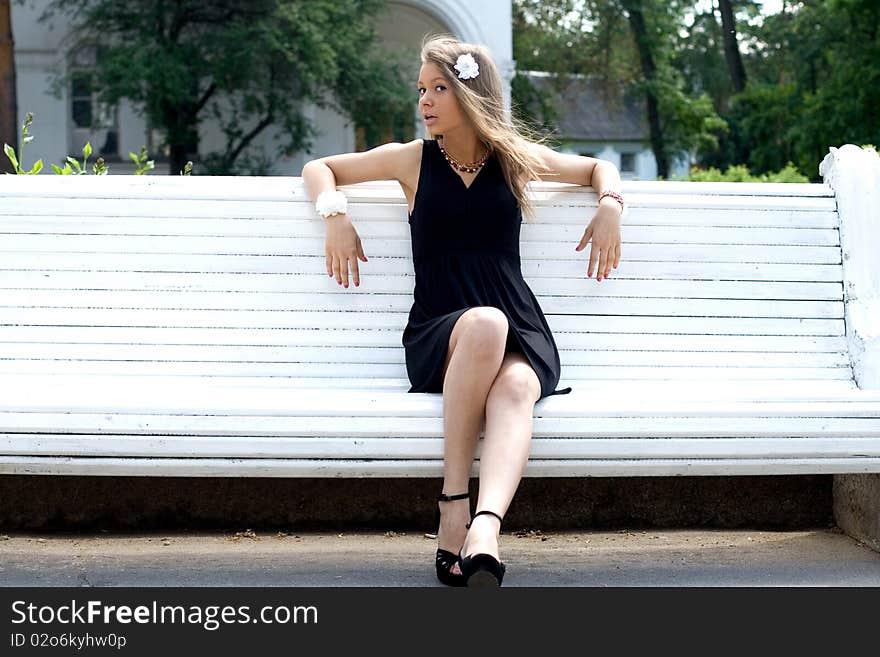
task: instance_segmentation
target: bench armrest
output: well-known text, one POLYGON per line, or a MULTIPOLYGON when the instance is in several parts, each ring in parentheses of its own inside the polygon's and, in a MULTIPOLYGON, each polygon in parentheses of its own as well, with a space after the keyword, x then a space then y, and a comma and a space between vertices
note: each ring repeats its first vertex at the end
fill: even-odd
POLYGON ((880 389, 880 262, 877 258, 877 246, 880 242, 880 157, 874 148, 863 149, 851 143, 838 148, 832 147, 819 166, 819 173, 834 190, 838 208, 843 259, 845 316, 847 342, 857 385, 863 389, 880 389))

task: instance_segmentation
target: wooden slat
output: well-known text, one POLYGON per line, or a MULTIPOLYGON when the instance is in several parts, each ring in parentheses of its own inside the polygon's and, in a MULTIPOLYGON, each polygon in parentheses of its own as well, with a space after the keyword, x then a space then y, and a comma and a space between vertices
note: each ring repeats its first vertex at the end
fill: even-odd
MULTIPOLYGON (((98 454, 104 457, 161 458, 268 458, 291 459, 346 458, 369 459, 442 459, 444 449, 443 438, 401 437, 397 438, 303 437, 173 436, 88 435, 80 434, 41 434, 37 436, 18 434, 0 434, 0 456, 86 456, 98 454)), ((590 439, 537 437, 532 438, 529 455, 533 459, 727 459, 750 458, 775 459, 812 458, 880 458, 880 441, 870 437, 822 438, 710 438, 598 438, 590 439)), ((483 445, 481 440, 477 445, 475 457, 480 459, 483 445)))
MULTIPOLYGON (((10 197, 103 198, 257 200, 275 199, 284 201, 292 196, 303 198, 306 194, 302 179, 294 176, 214 176, 188 177, 114 175, 105 177, 62 177, 46 176, 20 180, 0 178, 0 195, 10 197)), ((782 196, 833 198, 833 189, 823 183, 744 183, 666 181, 622 181, 622 189, 626 192, 673 196, 691 196, 732 195, 746 198, 782 196)), ((597 194, 592 188, 572 184, 541 181, 529 183, 529 190, 573 194, 597 194)), ((372 191, 401 192, 399 182, 388 180, 345 186, 351 193, 372 191)))
MULTIPOLYGON (((59 389, 61 394, 80 389, 99 395, 108 388, 122 395, 124 390, 147 388, 163 390, 182 389, 188 394, 198 390, 235 390, 244 395, 254 391, 283 391, 294 400, 327 391, 346 394, 356 400, 365 394, 403 394, 405 409, 411 409, 421 404, 432 405, 437 416, 442 415, 442 397, 440 393, 407 393, 411 385, 406 378, 356 377, 340 378, 326 377, 175 375, 165 372, 137 376, 129 371, 113 375, 77 374, 67 370, 54 372, 50 375, 21 373, 0 375, 0 390, 25 390, 29 387, 44 391, 59 389)), ((535 416, 541 416, 558 408, 574 404, 574 413, 585 404, 580 395, 588 395, 588 402, 598 404, 629 398, 640 404, 645 400, 667 400, 676 404, 683 400, 716 402, 722 400, 750 401, 760 403, 775 401, 880 401, 880 391, 859 390, 853 379, 837 380, 794 379, 790 380, 718 380, 707 386, 705 380, 680 377, 672 387, 667 380, 633 379, 585 379, 578 382, 577 389, 570 394, 545 398, 536 405, 535 416)))
MULTIPOLYGON (((0 326, 0 343, 17 343, 23 345, 35 343, 153 345, 171 344, 200 346, 225 345, 292 347, 328 346, 337 349, 368 347, 399 348, 401 344, 401 331, 369 328, 331 329, 292 329, 284 331, 270 329, 166 328, 101 327, 97 326, 0 326)), ((554 332, 554 338, 561 351, 631 350, 646 349, 650 339, 650 349, 669 351, 714 351, 731 352, 750 351, 803 353, 810 352, 846 352, 847 346, 844 336, 703 335, 631 334, 583 332, 554 332)))
MULTIPOLYGON (((193 254, 282 256, 293 254, 324 255, 325 241, 323 237, 173 236, 79 235, 12 234, 3 236, 3 253, 43 252, 193 254)), ((654 243, 626 242, 621 248, 630 260, 688 260, 702 262, 752 262, 837 264, 841 262, 839 245, 809 245, 765 244, 744 254, 740 244, 709 244, 678 242, 654 243)), ((584 231, 581 227, 566 241, 526 241, 521 244, 521 258, 560 258, 581 263, 585 255, 573 251, 584 231)), ((412 258, 412 248, 409 239, 382 239, 371 242, 370 256, 412 258)), ((688 231, 675 231, 675 235, 682 235, 688 231)))
MULTIPOLYGON (((235 219, 155 219, 115 217, 79 218, 63 221, 54 216, 22 217, 17 215, 11 220, 0 221, 0 234, 6 238, 13 235, 78 236, 155 236, 178 237, 206 236, 213 237, 325 237, 326 227, 311 221, 275 220, 258 221, 235 219)), ((732 226, 692 225, 685 228, 670 221, 671 225, 649 225, 626 223, 621 226, 622 243, 696 243, 703 244, 810 245, 839 246, 839 231, 836 227, 820 228, 750 226, 748 231, 741 225, 732 226)), ((585 228, 581 222, 536 224, 521 232, 521 242, 560 240, 578 242, 585 228)), ((382 239, 403 240, 410 236, 410 227, 400 222, 378 221, 364 221, 357 224, 358 233, 362 240, 376 241, 382 239)))
MULTIPOLYGON (((412 416, 442 418, 442 405, 434 395, 379 391, 364 387, 351 392, 344 407, 340 407, 337 390, 317 386, 303 392, 294 388, 244 385, 232 380, 222 384, 203 380, 200 385, 168 379, 95 379, 92 383, 76 386, 43 379, 22 377, 0 397, 0 411, 33 412, 55 411, 68 413, 105 411, 149 413, 173 413, 190 410, 197 415, 253 414, 356 417, 369 416, 382 418, 412 416)), ((749 397, 725 399, 706 391, 701 395, 680 396, 680 392, 655 390, 644 395, 640 396, 638 405, 611 392, 597 394, 578 391, 556 398, 552 410, 542 416, 594 417, 728 417, 777 415, 796 417, 872 417, 880 420, 880 391, 851 391, 842 396, 825 398, 786 391, 776 394, 770 389, 753 391, 749 397)))
MULTIPOLYGON (((77 374, 127 374, 141 375, 160 374, 226 376, 277 376, 288 377, 389 378, 406 379, 406 370, 402 364, 360 363, 317 364, 313 363, 279 363, 143 361, 55 360, 18 360, 0 359, 0 374, 52 374, 60 369, 77 374)), ((625 379, 634 380, 646 379, 676 381, 680 379, 697 379, 712 383, 728 379, 773 380, 787 381, 794 379, 831 379, 848 380, 852 378, 851 367, 753 367, 673 366, 567 365, 562 368, 561 388, 581 380, 625 379)))
MULTIPOLYGON (((408 312, 412 304, 411 296, 403 294, 350 294, 335 282, 325 278, 327 287, 325 293, 267 292, 242 293, 201 291, 109 292, 105 291, 79 290, 74 294, 66 291, 44 290, 0 290, 0 307, 104 308, 194 311, 198 310, 281 311, 307 311, 408 312)), ((655 315, 685 317, 757 317, 844 318, 843 300, 725 299, 700 299, 688 302, 687 298, 663 297, 655 298, 647 297, 593 296, 589 299, 572 294, 568 296, 537 296, 544 313, 577 314, 655 315)), ((608 289, 615 283, 609 280, 608 289)))
MULTIPOLYGON (((7 277, 19 272, 49 273, 59 271, 68 273, 85 271, 105 275, 128 272, 170 274, 192 274, 225 276, 266 275, 275 274, 287 277, 321 275, 326 259, 322 256, 283 256, 279 257, 166 254, 89 254, 44 252, 22 253, 0 252, 0 283, 9 288, 7 277)), ((842 282, 842 264, 788 263, 742 263, 730 262, 711 264, 711 280, 737 280, 828 282, 842 282)), ((612 271, 613 280, 644 279, 707 280, 706 265, 700 262, 681 262, 621 261, 620 266, 612 271)), ((557 260, 521 258, 521 269, 525 279, 532 285, 541 277, 580 277, 587 273, 588 257, 576 264, 561 258, 557 260)), ((389 277, 414 276, 412 263, 406 259, 369 255, 369 263, 359 263, 362 284, 389 277)))
MULTIPOLYGON (((78 475, 101 476, 262 477, 343 477, 347 478, 394 477, 443 477, 443 459, 432 460, 228 459, 140 459, 85 457, 10 457, 0 457, 0 474, 78 475)), ((880 472, 880 458, 852 458, 782 459, 656 459, 530 460, 522 475, 527 477, 636 476, 725 476, 865 473, 880 472)), ((475 460, 470 473, 471 478, 479 476, 479 462, 475 460)))
MULTIPOLYGON (((228 291, 247 293, 282 291, 286 293, 309 292, 329 282, 327 274, 279 275, 241 274, 236 275, 163 273, 5 272, 0 275, 0 294, 14 304, 14 291, 55 290, 114 290, 126 296, 132 291, 148 291, 161 303, 162 293, 178 291, 222 293, 228 291)), ((654 297, 745 299, 843 299, 843 283, 825 282, 684 280, 670 281, 615 278, 612 286, 610 278, 607 286, 596 286, 587 293, 583 290, 585 276, 561 278, 542 277, 534 280, 530 286, 536 295, 570 295, 584 292, 584 296, 596 297, 600 295, 654 297)), ((371 278, 370 292, 363 290, 363 294, 411 293, 414 281, 407 276, 371 278)))
MULTIPOLYGON (((325 226, 311 204, 261 201, 152 201, 148 204, 119 201, 102 201, 101 215, 94 216, 95 201, 90 199, 65 199, 63 203, 53 199, 34 198, 0 205, 0 231, 10 232, 65 232, 108 223, 117 232, 146 231, 164 234, 180 231, 216 234, 275 232, 287 228, 292 235, 308 231, 325 231, 325 226)), ((839 221, 834 209, 804 211, 800 208, 775 207, 717 208, 709 215, 697 207, 677 207, 650 206, 631 209, 622 223, 622 229, 650 226, 670 226, 808 229, 838 229, 839 221)), ((384 204, 349 201, 348 214, 359 231, 373 235, 409 230, 408 204, 401 198, 384 204)), ((551 205, 537 205, 535 221, 524 221, 521 226, 523 238, 529 240, 531 233, 556 227, 585 226, 597 207, 595 198, 583 198, 582 202, 551 205)))
MULTIPOLYGON (((176 414, 172 415, 122 413, 110 411, 94 414, 44 411, 31 413, 1 411, 0 416, 0 433, 73 433, 184 436, 303 436, 322 437, 347 436, 351 438, 399 436, 407 437, 443 436, 443 418, 393 417, 338 416, 293 416, 176 414)), ((874 406, 875 417, 791 417, 774 415, 772 409, 761 411, 767 416, 695 417, 623 417, 587 416, 588 422, 582 417, 538 417, 533 420, 533 437, 561 436, 569 438, 688 437, 697 438, 750 436, 815 438, 856 437, 880 439, 880 424, 874 406)))
MULTIPOLYGON (((405 364, 401 346, 384 348, 368 347, 240 345, 200 345, 72 344, 45 342, 23 344, 7 343, 3 346, 2 359, 10 361, 25 359, 48 360, 174 362, 246 365, 250 363, 295 364, 299 365, 311 363, 319 366, 352 365, 352 371, 361 365, 384 364, 405 364)), ((577 349, 565 354, 564 366, 618 366, 625 367, 648 366, 758 368, 838 368, 851 366, 847 352, 777 352, 755 351, 724 352, 710 351, 661 351, 644 348, 635 350, 603 350, 589 351, 577 349)))
MULTIPOLYGON (((308 313, 284 313, 254 310, 173 310, 151 309, 149 313, 130 309, 0 307, 0 326, 81 326, 186 328, 253 329, 285 330, 301 328, 315 330, 335 330, 350 327, 385 329, 402 333, 407 321, 408 308, 397 311, 379 311, 365 312, 334 310, 313 310, 308 313)), ((547 311, 544 300, 539 300, 544 308, 548 324, 554 333, 577 333, 646 335, 671 333, 685 335, 777 335, 781 336, 810 335, 842 336, 845 332, 844 318, 764 317, 724 317, 605 315, 595 312, 595 303, 591 304, 590 313, 557 314, 547 311)))

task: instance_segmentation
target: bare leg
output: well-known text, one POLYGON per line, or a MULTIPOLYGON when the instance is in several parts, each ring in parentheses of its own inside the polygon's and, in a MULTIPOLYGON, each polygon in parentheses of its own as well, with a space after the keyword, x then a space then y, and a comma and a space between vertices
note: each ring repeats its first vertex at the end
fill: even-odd
MULTIPOLYGON (((485 420, 486 399, 503 359, 508 326, 507 318, 499 309, 491 307, 477 307, 464 312, 456 323, 450 337, 450 345, 443 377, 444 447, 444 494, 467 492, 478 438, 485 420)), ((441 520, 438 532, 438 547, 457 553, 463 542, 470 513, 469 499, 440 502, 441 520)), ((452 569, 455 574, 460 572, 457 563, 452 569)))
MULTIPOLYGON (((491 510, 503 517, 517 489, 527 463, 531 443, 534 407, 541 394, 540 381, 525 356, 517 351, 505 354, 501 368, 487 398, 485 431, 480 460, 480 487, 476 511, 491 510)), ((465 540, 461 556, 468 556, 478 553, 487 553, 499 560, 499 544, 500 520, 491 514, 476 515, 465 540)))

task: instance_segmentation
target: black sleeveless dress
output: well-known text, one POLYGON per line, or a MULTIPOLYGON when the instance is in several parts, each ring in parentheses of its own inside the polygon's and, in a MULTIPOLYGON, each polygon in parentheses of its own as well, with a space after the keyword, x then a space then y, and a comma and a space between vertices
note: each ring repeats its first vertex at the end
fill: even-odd
POLYGON ((448 349, 449 338, 455 323, 464 312, 474 306, 493 306, 503 311, 510 322, 506 351, 515 350, 524 353, 541 382, 541 397, 572 392, 570 388, 555 390, 560 377, 560 360, 554 339, 538 302, 522 276, 519 251, 520 225, 523 220, 519 204, 507 185, 498 159, 492 153, 469 187, 443 157, 436 139, 424 139, 418 187, 409 219, 415 277, 414 299, 402 337, 411 392, 442 392, 441 377, 448 349))

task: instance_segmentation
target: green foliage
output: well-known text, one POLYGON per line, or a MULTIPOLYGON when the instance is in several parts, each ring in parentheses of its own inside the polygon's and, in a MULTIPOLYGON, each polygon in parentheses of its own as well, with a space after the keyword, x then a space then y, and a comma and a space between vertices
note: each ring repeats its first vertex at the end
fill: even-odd
MULTIPOLYGON (((727 123, 719 116, 709 95, 703 91, 692 88, 676 59, 684 13, 693 8, 693 3, 681 0, 601 0, 514 0, 514 57, 520 69, 548 71, 556 75, 557 83, 554 95, 558 97, 569 73, 585 75, 592 93, 598 94, 606 107, 618 107, 638 96, 645 98, 650 92, 657 100, 662 136, 658 134, 659 147, 667 161, 677 157, 681 151, 717 149, 718 135, 728 130, 727 123), (639 44, 630 17, 630 8, 638 8, 645 22, 646 42, 639 44)), ((512 84, 513 103, 531 123, 543 123, 544 131, 551 131, 558 115, 547 112, 547 105, 558 111, 589 111, 595 108, 556 108, 551 99, 537 100, 530 84, 512 84)))
MULTIPOLYGON (((87 142, 82 150, 83 158, 82 165, 75 159, 69 156, 63 168, 52 163, 52 167, 55 173, 61 175, 84 175, 88 173, 88 168, 87 161, 92 152, 91 142, 87 142)), ((103 158, 99 156, 92 168, 92 174, 97 175, 106 175, 110 170, 106 166, 103 158)))
POLYGON ((731 122, 735 139, 725 158, 727 163, 746 162, 753 171, 773 171, 790 161, 814 181, 819 181, 818 164, 832 145, 880 141, 880 126, 875 109, 880 105, 880 4, 873 0, 815 0, 765 18, 762 24, 739 24, 741 42, 751 44, 744 62, 749 75, 749 84, 743 93, 731 99, 731 122))
MULTIPOLYGON (((302 109, 308 102, 335 109, 351 117, 372 136, 379 134, 390 118, 406 113, 411 121, 415 99, 413 84, 417 70, 405 70, 387 53, 377 51, 372 19, 385 5, 384 0, 178 0, 140 0, 124 3, 114 0, 49 0, 43 19, 62 13, 71 18, 79 44, 101 44, 95 64, 94 89, 100 101, 112 105, 126 97, 162 133, 170 156, 170 172, 177 174, 198 147, 198 122, 216 116, 227 141, 219 152, 210 154, 214 170, 236 172, 246 157, 256 157, 257 138, 271 127, 278 155, 310 149, 316 130, 302 109)), ((410 68, 419 61, 409 55, 410 68)))
POLYGON ((784 168, 776 172, 769 172, 758 174, 752 174, 746 165, 731 165, 723 173, 716 167, 703 168, 697 167, 692 168, 688 176, 673 176, 670 180, 685 181, 710 182, 774 182, 793 183, 810 182, 807 177, 800 173, 793 163, 788 162, 784 168))
MULTIPOLYGON (((63 168, 52 163, 53 171, 59 175, 85 175, 89 173, 87 162, 93 151, 91 144, 87 142, 82 150, 83 158, 82 164, 74 158, 69 156, 63 168)), ((42 160, 38 160, 30 171, 24 172, 19 165, 19 158, 8 144, 4 148, 6 154, 19 174, 38 174, 43 168, 42 160)), ((152 160, 147 161, 146 147, 142 147, 140 155, 128 153, 138 167, 136 174, 140 175, 153 168, 154 164, 152 160)), ((33 114, 28 112, 22 131, 23 136, 22 145, 29 143, 35 138, 30 133, 30 127, 33 121, 33 114)), ((105 175, 110 172, 103 157, 98 157, 90 170, 93 175, 105 175)), ((188 162, 185 168, 180 175, 190 175, 192 168, 192 162, 188 162)))
POLYGON ((716 148, 718 144, 717 133, 729 130, 727 122, 715 112, 711 98, 705 93, 697 97, 687 95, 684 91, 680 74, 669 67, 658 71, 658 75, 652 81, 642 80, 635 84, 635 89, 639 90, 652 89, 658 101, 661 118, 664 127, 663 146, 667 158, 671 159, 683 150, 710 150, 716 148))
POLYGON ((22 140, 18 155, 16 154, 14 148, 8 144, 4 144, 4 151, 7 157, 13 166, 16 174, 23 175, 34 175, 40 173, 43 167, 43 163, 41 159, 36 161, 30 170, 25 171, 21 166, 21 162, 23 162, 23 147, 35 138, 29 134, 29 130, 34 118, 32 113, 28 112, 22 127, 22 140))
POLYGON ((155 165, 154 160, 148 160, 147 152, 145 147, 142 147, 139 154, 129 153, 129 157, 135 163, 136 167, 135 175, 143 175, 148 171, 153 169, 155 165))
POLYGON ((785 3, 785 12, 759 17, 760 3, 753 0, 733 1, 736 34, 745 72, 746 88, 736 95, 727 61, 718 3, 650 0, 514 0, 514 57, 519 68, 588 75, 611 96, 615 83, 656 97, 663 142, 650 144, 668 156, 680 149, 693 150, 703 168, 723 169, 742 163, 756 174, 782 171, 791 162, 798 171, 818 182, 818 164, 831 147, 849 143, 880 143, 880 121, 876 120, 880 99, 880 4, 875 0, 813 0, 785 3), (645 21, 645 42, 639 45, 627 23, 632 10, 639 10, 645 21), (655 75, 644 75, 646 55, 653 60, 655 75))

